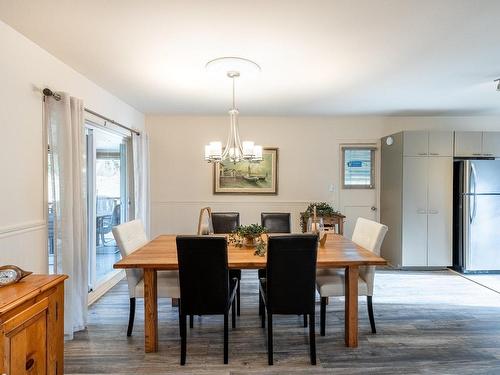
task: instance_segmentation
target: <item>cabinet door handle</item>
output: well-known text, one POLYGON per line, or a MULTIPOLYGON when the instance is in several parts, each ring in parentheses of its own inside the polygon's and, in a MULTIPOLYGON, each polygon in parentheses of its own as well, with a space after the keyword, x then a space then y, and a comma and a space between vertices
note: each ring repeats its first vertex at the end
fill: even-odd
POLYGON ((437 210, 429 210, 429 214, 437 214, 440 212, 437 210))
POLYGON ((418 153, 418 155, 423 156, 427 155, 427 153, 418 153))
POLYGON ((438 153, 430 153, 430 155, 437 156, 441 154, 438 153))
POLYGON ((493 153, 485 153, 484 156, 493 156, 493 153))
POLYGON ((417 214, 427 214, 427 210, 421 209, 417 209, 417 214))
POLYGON ((483 154, 479 153, 472 153, 472 155, 476 156, 480 156, 483 154))

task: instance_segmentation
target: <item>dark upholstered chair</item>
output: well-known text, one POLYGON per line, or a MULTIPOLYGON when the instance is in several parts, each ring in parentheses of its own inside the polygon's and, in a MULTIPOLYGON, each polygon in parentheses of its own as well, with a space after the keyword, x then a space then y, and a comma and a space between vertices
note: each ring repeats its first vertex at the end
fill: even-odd
POLYGON ((261 225, 266 228, 268 233, 291 233, 291 217, 290 213, 279 213, 261 213, 261 225))
POLYGON ((214 233, 223 234, 231 233, 233 231, 240 225, 240 217, 238 212, 212 212, 211 215, 212 222, 214 233))
POLYGON ((235 297, 238 284, 238 280, 229 278, 228 266, 227 243, 226 238, 211 236, 178 236, 176 240, 179 269, 180 296, 179 319, 181 338, 181 366, 186 363, 186 321, 187 315, 224 315, 224 364, 228 364, 228 317, 229 311, 232 306, 232 327, 235 328, 235 297))
MULTIPOLYGON (((213 229, 214 234, 228 234, 232 232, 237 229, 240 224, 240 217, 238 212, 212 212, 211 217, 213 229)), ((241 270, 237 269, 233 269, 229 271, 230 278, 237 278, 240 284, 241 280, 241 270)), ((240 316, 240 312, 241 308, 240 303, 240 286, 238 286, 237 295, 237 315, 240 316)))
POLYGON ((273 365, 273 314, 296 314, 309 316, 309 332, 311 364, 316 365, 315 328, 315 303, 316 269, 318 239, 316 235, 308 234, 299 234, 295 235, 269 235, 267 255, 267 277, 260 279, 260 295, 265 307, 262 313, 262 327, 265 327, 265 314, 267 310, 268 330, 268 364, 273 365))
MULTIPOLYGON (((291 217, 290 213, 282 213, 275 212, 271 213, 261 213, 261 225, 267 229, 267 233, 280 233, 282 234, 287 233, 291 233, 291 217)), ((265 269, 258 269, 258 275, 259 279, 265 276, 265 269)), ((259 308, 259 315, 263 314, 262 313, 262 307, 259 308)))

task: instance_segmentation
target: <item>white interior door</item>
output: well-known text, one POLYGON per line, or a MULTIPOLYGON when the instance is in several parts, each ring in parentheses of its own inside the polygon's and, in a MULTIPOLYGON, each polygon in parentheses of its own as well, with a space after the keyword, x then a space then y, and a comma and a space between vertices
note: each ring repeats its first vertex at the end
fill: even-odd
POLYGON ((380 156, 378 144, 378 140, 368 143, 352 143, 340 145, 340 183, 339 187, 340 209, 342 213, 346 216, 344 227, 344 236, 351 238, 357 218, 361 217, 376 221, 379 220, 378 206, 379 196, 378 198, 380 156))

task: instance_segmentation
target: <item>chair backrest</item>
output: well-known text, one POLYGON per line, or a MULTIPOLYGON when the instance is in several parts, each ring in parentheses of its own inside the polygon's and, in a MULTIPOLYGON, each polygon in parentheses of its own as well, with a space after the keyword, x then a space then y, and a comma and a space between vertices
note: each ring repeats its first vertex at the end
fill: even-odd
MULTIPOLYGON (((141 221, 136 219, 114 227, 112 228, 112 232, 122 257, 124 257, 130 254, 146 244, 147 244, 148 239, 141 221)), ((125 269, 129 291, 129 297, 135 297, 135 289, 137 285, 143 277, 143 271, 139 269, 125 269)))
POLYGON ((120 250, 122 257, 124 257, 128 255, 144 245, 148 242, 147 236, 145 232, 141 220, 136 219, 117 226, 113 227, 112 232, 116 242, 120 250))
POLYGON ((266 228, 269 233, 291 233, 291 217, 290 213, 280 213, 274 212, 276 213, 261 213, 261 222, 262 226, 266 228))
POLYGON ((225 234, 230 233, 236 229, 240 224, 240 217, 238 212, 212 212, 211 215, 213 230, 214 234, 225 234))
POLYGON ((213 234, 213 228, 211 216, 211 208, 209 207, 205 207, 200 210, 197 232, 197 235, 204 235, 213 234))
POLYGON ((359 217, 356 222, 352 237, 352 241, 362 247, 373 252, 378 255, 380 255, 380 248, 388 228, 387 226, 374 221, 359 217))
POLYGON ((224 314, 229 297, 229 284, 227 250, 227 241, 225 237, 217 236, 177 236, 176 240, 179 269, 179 275, 181 302, 181 310, 183 314, 195 315, 224 314))
POLYGON ((278 314, 302 314, 314 312, 315 296, 316 266, 317 257, 318 239, 317 235, 309 234, 295 234, 293 235, 271 235, 268 240, 267 263, 267 304, 270 312, 278 314))

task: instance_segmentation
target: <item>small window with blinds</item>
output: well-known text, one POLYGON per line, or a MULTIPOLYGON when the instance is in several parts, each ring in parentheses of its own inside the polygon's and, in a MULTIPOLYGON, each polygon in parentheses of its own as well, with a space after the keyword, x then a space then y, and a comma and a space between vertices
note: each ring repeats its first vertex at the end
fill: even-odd
POLYGON ((342 175, 342 181, 343 189, 374 189, 375 187, 374 165, 375 159, 375 148, 371 147, 342 147, 342 158, 343 162, 342 175))

